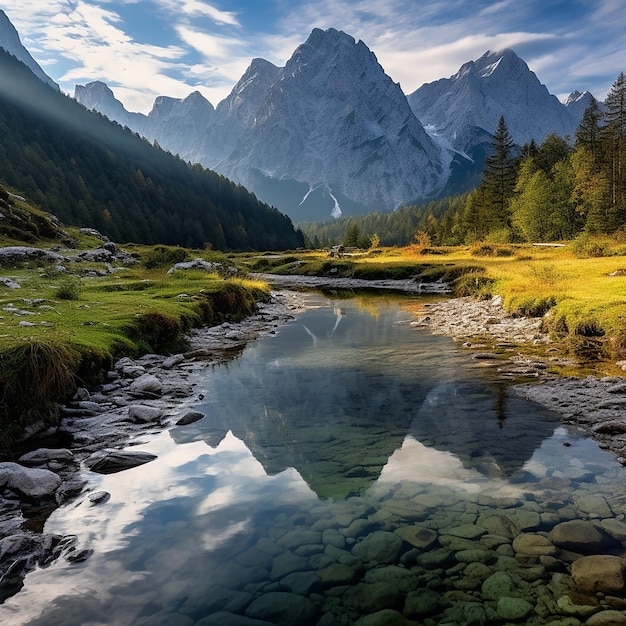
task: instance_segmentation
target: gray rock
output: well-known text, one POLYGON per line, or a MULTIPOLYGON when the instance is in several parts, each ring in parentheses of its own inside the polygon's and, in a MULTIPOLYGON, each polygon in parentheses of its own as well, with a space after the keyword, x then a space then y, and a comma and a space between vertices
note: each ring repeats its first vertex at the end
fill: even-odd
POLYGON ((163 411, 156 407, 141 405, 131 405, 128 409, 129 416, 133 422, 138 423, 158 422, 163 417, 163 411))
POLYGON ((220 271, 224 266, 220 263, 211 263, 199 258, 197 258, 191 261, 177 263, 169 269, 167 273, 171 274, 177 271, 195 269, 210 273, 220 271))
POLYGON ((390 584, 385 582, 378 582, 370 584, 360 583, 349 588, 343 595, 342 602, 346 608, 358 611, 361 614, 367 614, 387 608, 391 608, 395 606, 400 597, 400 592, 397 588, 390 584))
POLYGON ((56 474, 46 469, 30 468, 25 467, 16 463, 8 462, 0 463, 0 487, 8 488, 24 497, 36 499, 41 498, 49 498, 53 496, 58 488, 61 484, 61 478, 56 474))
POLYGON ((498 599, 497 606, 497 613, 502 619, 515 621, 523 619, 529 616, 533 612, 534 608, 531 603, 521 598, 503 596, 498 599))
POLYGON ((315 623, 317 612, 315 605, 308 598, 294 594, 283 592, 273 592, 264 594, 252 602, 245 611, 247 617, 268 621, 283 626, 304 626, 315 623))
POLYGON ((92 471, 103 474, 108 474, 115 473, 136 467, 152 461, 157 458, 157 456, 146 452, 136 451, 105 451, 95 453, 85 461, 86 466, 92 471))
POLYGON ((0 265, 33 260, 39 261, 58 262, 62 262, 66 259, 61 255, 48 250, 23 246, 10 246, 0 248, 0 265))
POLYGON ((365 562, 387 564, 396 563, 402 551, 402 539, 393 533, 386 531, 379 531, 369 535, 362 540, 354 545, 352 552, 355 556, 365 562))
POLYGON ((165 359, 161 365, 162 368, 168 370, 173 368, 185 361, 185 358, 183 354, 177 354, 169 357, 165 359))
MULTIPOLYGON (((262 620, 255 619, 224 611, 219 611, 209 616, 203 618, 195 623, 195 626, 272 626, 272 623, 262 620)), ((146 626, 153 626, 154 621, 150 621, 146 626)))
POLYGON ((611 540, 600 530, 598 526, 592 522, 583 520, 570 520, 556 525, 548 534, 548 538, 553 544, 562 548, 583 554, 596 554, 611 543, 611 540))
POLYGON ((176 426, 182 426, 191 424, 196 422, 202 419, 206 416, 204 413, 195 411, 188 412, 176 421, 176 426))
POLYGON ((155 376, 151 374, 143 374, 133 381, 129 388, 130 392, 137 395, 150 394, 161 394, 163 386, 160 380, 155 376))
POLYGON ((422 549, 428 548, 436 542, 438 536, 436 531, 424 526, 416 525, 411 526, 405 526, 398 528, 395 532, 402 539, 414 547, 422 549))
POLYGON ((0 277, 0 285, 1 285, 10 289, 18 289, 22 286, 16 282, 7 277, 0 277))
POLYGON ((52 460, 63 461, 69 463, 74 461, 74 454, 68 449, 62 448, 58 449, 40 448, 40 449, 29 452, 18 458, 18 463, 32 467, 45 464, 52 460))
POLYGON ((105 503, 110 499, 111 495, 108 491, 98 491, 90 494, 88 498, 92 505, 95 505, 105 503))

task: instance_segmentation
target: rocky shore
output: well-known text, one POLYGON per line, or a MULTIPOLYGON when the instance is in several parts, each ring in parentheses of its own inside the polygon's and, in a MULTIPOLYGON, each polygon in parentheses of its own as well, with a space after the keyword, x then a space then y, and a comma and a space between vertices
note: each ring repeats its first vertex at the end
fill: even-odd
MULTIPOLYGON (((510 378, 525 377, 535 378, 537 382, 516 385, 512 388, 517 394, 560 414, 564 423, 575 425, 583 429, 598 442, 601 447, 613 453, 622 464, 626 466, 626 376, 611 376, 563 377, 546 371, 552 366, 572 366, 574 362, 558 353, 558 348, 549 348, 550 338, 541 328, 541 318, 510 317, 503 308, 501 298, 497 296, 487 301, 477 301, 471 298, 457 298, 426 305, 424 314, 414 324, 428 327, 432 333, 450 336, 473 352, 473 357, 483 364, 491 364, 501 376, 510 378), (544 345, 549 356, 542 357, 526 355, 517 347, 544 345)), ((626 362, 617 362, 616 367, 626 371, 626 362)))
MULTIPOLYGON (((3 585, 1 600, 19 590, 26 572, 59 558, 78 563, 91 555, 73 536, 58 536, 41 532, 46 518, 56 506, 82 497, 96 507, 108 500, 109 493, 94 490, 87 482, 87 471, 105 473, 115 472, 151 461, 154 457, 135 445, 129 450, 124 449, 127 443, 172 425, 186 424, 206 417, 192 406, 201 400, 197 384, 205 368, 227 360, 240 352, 248 342, 265 333, 271 333, 307 307, 306 293, 280 289, 272 292, 272 302, 259 305, 259 312, 243 322, 196 330, 189 336, 189 350, 172 356, 146 355, 138 359, 122 358, 108 374, 106 383, 96 391, 79 390, 72 402, 63 408, 63 419, 59 432, 46 434, 65 437, 72 442, 65 447, 45 443, 11 463, 0 463, 0 579, 3 585)), ((626 380, 622 377, 560 378, 546 372, 551 364, 567 364, 567 360, 551 350, 549 338, 541 329, 540 320, 508 317, 500 299, 478 302, 469 298, 451 298, 427 305, 414 324, 451 337, 470 350, 478 365, 492 367, 503 377, 535 379, 535 383, 514 386, 517 393, 560 413, 564 421, 584 428, 605 448, 613 452, 626 465, 626 380), (545 346, 546 358, 524 356, 522 345, 545 346)), ((291 281, 288 286, 312 287, 291 281)), ((336 288, 360 288, 350 283, 336 288)))
POLYGON ((78 546, 73 536, 64 537, 40 532, 46 519, 54 508, 75 498, 88 498, 94 507, 108 500, 109 494, 90 491, 84 472, 112 473, 149 462, 155 457, 134 447, 132 451, 122 450, 125 444, 139 436, 158 432, 167 426, 187 424, 203 418, 204 414, 191 409, 201 398, 195 386, 206 367, 231 359, 251 341, 263 334, 273 333, 278 326, 287 322, 303 307, 305 296, 294 292, 273 291, 270 303, 259 303, 258 313, 239 323, 224 323, 216 327, 197 329, 190 333, 187 352, 169 356, 149 354, 137 359, 121 358, 107 375, 107 382, 95 391, 80 388, 71 402, 61 408, 62 420, 59 428, 48 431, 31 432, 29 442, 32 449, 14 462, 0 462, 0 585, 0 600, 19 589, 26 572, 61 557, 73 562, 84 560, 90 556, 78 546), (58 447, 58 441, 69 441, 68 447, 58 447))

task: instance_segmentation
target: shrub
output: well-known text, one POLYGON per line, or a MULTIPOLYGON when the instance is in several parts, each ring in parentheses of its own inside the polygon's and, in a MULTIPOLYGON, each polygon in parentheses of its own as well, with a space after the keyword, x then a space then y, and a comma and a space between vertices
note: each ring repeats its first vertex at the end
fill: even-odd
POLYGON ((80 279, 74 276, 68 276, 63 280, 61 284, 54 293, 55 297, 60 300, 78 300, 81 292, 81 284, 80 279))
POLYGON ((80 354, 67 343, 41 339, 32 339, 16 344, 0 353, 0 425, 2 429, 2 438, 5 444, 25 427, 37 420, 51 403, 64 400, 72 395, 76 388, 75 373, 80 363, 80 354))
POLYGON ((144 266, 148 269, 154 269, 174 265, 177 263, 187 261, 189 257, 188 253, 183 248, 167 248, 163 246, 160 246, 155 248, 144 256, 143 261, 144 266))
POLYGON ((572 243, 572 252, 579 258, 593 258, 610 256, 611 252, 610 247, 607 241, 597 237, 593 237, 588 233, 581 233, 572 243))

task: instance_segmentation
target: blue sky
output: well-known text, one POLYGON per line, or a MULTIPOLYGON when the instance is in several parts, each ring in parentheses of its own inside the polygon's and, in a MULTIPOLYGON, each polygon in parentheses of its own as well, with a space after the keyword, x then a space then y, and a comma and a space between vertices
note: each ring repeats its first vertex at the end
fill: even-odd
POLYGON ((2 7, 30 53, 67 94, 73 95, 75 85, 97 80, 105 81, 129 110, 147 113, 157 95, 183 98, 197 89, 215 105, 226 97, 254 57, 262 57, 282 67, 298 45, 305 41, 313 27, 341 29, 369 46, 385 70, 409 94, 424 83, 453 75, 464 62, 480 57, 484 52, 512 48, 522 57, 552 93, 562 99, 574 90, 589 90, 601 100, 620 72, 626 70, 626 0, 390 0, 18 0, 2 7))

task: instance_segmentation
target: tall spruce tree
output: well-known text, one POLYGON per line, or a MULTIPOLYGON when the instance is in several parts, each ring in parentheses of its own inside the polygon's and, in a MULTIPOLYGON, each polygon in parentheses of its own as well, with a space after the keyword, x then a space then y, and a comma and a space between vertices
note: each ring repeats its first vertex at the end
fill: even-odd
POLYGON ((492 150, 490 155, 485 159, 482 179, 475 193, 470 196, 468 203, 473 204, 471 211, 466 207, 465 214, 481 221, 469 228, 468 233, 473 232, 482 239, 486 234, 511 229, 511 223, 509 206, 514 193, 517 175, 517 164, 514 152, 515 145, 506 125, 504 117, 501 117, 491 145, 492 150))
POLYGON ((602 132, 604 140, 605 150, 610 167, 611 191, 611 208, 608 229, 612 229, 626 222, 626 84, 626 76, 621 72, 608 93, 605 102, 606 111, 605 116, 605 124, 602 132))

